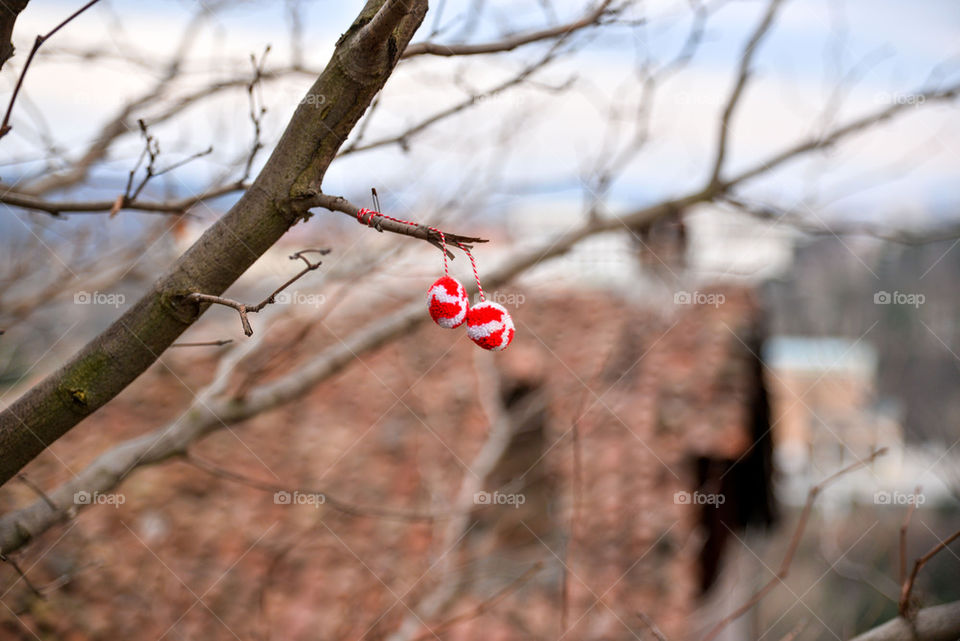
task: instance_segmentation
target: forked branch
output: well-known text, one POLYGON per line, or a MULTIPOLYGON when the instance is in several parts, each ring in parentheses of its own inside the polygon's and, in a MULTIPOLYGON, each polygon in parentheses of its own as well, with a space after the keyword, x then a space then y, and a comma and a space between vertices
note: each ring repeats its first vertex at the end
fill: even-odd
POLYGON ((301 259, 307 264, 301 271, 284 283, 258 304, 248 305, 234 300, 219 296, 200 293, 193 293, 186 296, 187 299, 200 303, 217 304, 233 308, 238 312, 245 335, 249 337, 254 333, 248 317, 248 313, 257 313, 267 306, 276 302, 276 296, 309 272, 321 267, 322 261, 312 262, 303 254, 312 253, 327 255, 332 250, 326 249, 305 249, 288 256, 292 260, 301 259))
POLYGON ((10 131, 12 127, 9 123, 12 113, 13 107, 22 87, 25 76, 35 55, 42 45, 62 28, 98 1, 99 0, 91 0, 68 17, 46 34, 37 36, 18 79, 8 104, 0 129, 0 139, 10 131))
POLYGON ((780 566, 776 574, 744 603, 730 614, 721 620, 704 636, 702 641, 712 641, 731 623, 754 607, 779 584, 783 582, 786 578, 810 516, 815 499, 826 487, 837 479, 846 474, 866 466, 887 452, 887 448, 882 448, 873 452, 866 458, 850 465, 842 469, 810 488, 806 501, 780 566))

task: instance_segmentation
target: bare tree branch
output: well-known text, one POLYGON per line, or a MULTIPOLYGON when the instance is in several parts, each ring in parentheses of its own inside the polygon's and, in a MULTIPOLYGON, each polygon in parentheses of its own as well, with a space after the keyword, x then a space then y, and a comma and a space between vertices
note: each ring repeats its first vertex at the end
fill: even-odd
POLYGON ((211 346, 222 346, 233 343, 233 339, 220 339, 220 340, 197 342, 181 342, 175 343, 170 346, 171 348, 178 347, 188 347, 211 346))
POLYGON ((410 139, 437 123, 453 116, 477 104, 482 98, 497 95, 529 79, 534 73, 548 64, 556 57, 561 41, 554 46, 539 60, 525 67, 513 77, 484 92, 474 94, 461 102, 427 117, 396 135, 388 136, 366 143, 361 144, 359 138, 339 152, 340 157, 395 144, 400 146, 404 151, 408 150, 410 139))
MULTIPOLYGON (((106 156, 113 143, 120 137, 138 131, 134 123, 129 122, 136 112, 160 100, 172 81, 180 75, 185 57, 196 38, 202 25, 210 18, 214 10, 205 5, 197 12, 186 28, 174 53, 162 67, 163 73, 152 87, 138 97, 124 104, 100 130, 76 161, 72 162, 64 171, 49 173, 23 187, 21 192, 36 196, 55 190, 68 188, 78 184, 87 178, 91 169, 106 156)), ((190 103, 173 106, 169 112, 178 113, 190 103)), ((159 119, 153 119, 150 124, 155 124, 159 119)))
POLYGON ((186 298, 199 303, 214 304, 230 307, 238 311, 244 333, 248 337, 252 335, 253 331, 248 318, 248 313, 257 313, 267 306, 276 302, 275 297, 291 285, 309 272, 318 269, 322 264, 321 260, 313 263, 303 255, 311 252, 323 255, 330 253, 330 249, 304 249, 288 257, 292 260, 302 259, 306 264, 305 268, 285 282, 259 303, 254 305, 247 305, 234 300, 219 296, 196 293, 189 294, 186 298))
POLYGON ((909 621, 900 616, 878 627, 874 628, 855 637, 850 641, 956 641, 960 636, 960 601, 925 608, 917 612, 913 620, 909 621))
POLYGON ((188 452, 181 460, 211 475, 266 492, 283 492, 315 495, 323 497, 323 505, 352 516, 361 517, 370 517, 409 522, 431 522, 451 517, 450 513, 441 513, 393 510, 375 506, 359 506, 335 497, 324 489, 308 488, 295 488, 257 480, 217 466, 188 452))
POLYGON ((603 19, 615 12, 611 7, 613 0, 603 0, 577 20, 550 28, 517 34, 498 41, 474 44, 446 44, 430 42, 415 43, 408 46, 402 57, 406 59, 422 55, 445 56, 464 56, 488 54, 514 50, 525 45, 559 37, 565 37, 577 31, 600 24, 603 19))
POLYGON ((372 0, 338 44, 330 63, 309 92, 330 97, 335 108, 320 110, 302 104, 297 108, 285 132, 251 189, 222 217, 154 284, 153 288, 99 336, 82 348, 71 360, 0 412, 0 447, 6 453, 0 461, 0 483, 7 481, 46 447, 125 388, 199 317, 197 306, 185 299, 193 291, 217 296, 245 272, 248 267, 308 213, 302 202, 321 192, 322 179, 337 151, 394 68, 389 48, 405 46, 422 21, 427 7, 427 0, 408 0, 408 9, 387 42, 377 42, 369 36, 352 38, 371 11, 376 11, 382 3, 372 0), (346 72, 343 66, 349 57, 351 68, 346 72))
MULTIPOLYGON (((46 34, 37 36, 30 52, 23 67, 8 104, 3 120, 0 124, 0 138, 6 135, 12 128, 9 123, 14 105, 23 84, 24 79, 32 61, 40 47, 60 30, 98 1, 99 0, 90 0, 46 34)), ((12 32, 14 17, 9 19, 9 34, 1 34, 4 49, 9 46, 9 53, 3 52, 7 55, 0 60, 0 67, 12 53, 12 46, 8 37, 12 32)), ((18 9, 16 2, 10 9, 4 4, 3 14, 6 17, 13 12, 19 13, 28 4, 24 1, 18 9)), ((2 29, 7 32, 7 23, 5 19, 2 29)))
POLYGON ((909 109, 916 109, 916 101, 933 103, 950 101, 956 98, 960 92, 960 82, 942 89, 936 89, 916 92, 885 108, 868 114, 833 129, 822 136, 805 140, 789 147, 729 179, 720 181, 720 188, 724 191, 758 176, 771 172, 782 164, 812 151, 826 149, 881 122, 902 114, 909 109))
POLYGON ((769 593, 786 579, 795 554, 798 548, 813 506, 815 499, 825 488, 839 477, 868 465, 888 451, 885 447, 872 452, 869 456, 838 471, 810 488, 807 498, 777 573, 738 608, 722 619, 704 636, 702 641, 712 641, 731 623, 753 608, 769 593))
MULTIPOLYGON (((428 226, 420 224, 410 225, 374 214, 365 216, 362 222, 380 232, 386 231, 427 241, 438 249, 443 249, 440 235, 428 226)), ((328 210, 343 213, 359 221, 359 208, 342 197, 323 194, 318 194, 307 203, 311 207, 321 207, 328 210)), ((470 250, 475 243, 487 243, 485 239, 444 232, 445 241, 449 245, 461 245, 470 250)), ((455 255, 447 249, 448 257, 452 259, 455 255)))
POLYGON ((901 597, 898 606, 898 610, 901 617, 912 619, 911 606, 911 595, 918 572, 936 555, 948 547, 950 543, 960 538, 960 530, 958 530, 944 540, 940 542, 924 555, 916 560, 909 576, 903 583, 901 597))
POLYGON ((778 11, 784 0, 769 0, 766 11, 761 21, 752 34, 741 54, 738 74, 720 120, 716 153, 710 180, 710 184, 718 184, 727 150, 731 122, 733 114, 740 101, 743 91, 747 84, 750 77, 753 58, 760 43, 768 33, 773 24, 778 11))
POLYGON ((724 195, 719 198, 719 203, 728 204, 737 210, 761 220, 782 223, 807 234, 837 236, 866 236, 900 244, 917 245, 957 238, 960 234, 960 225, 948 225, 930 230, 916 231, 905 229, 892 229, 888 226, 867 223, 845 224, 826 224, 822 219, 811 220, 812 206, 805 211, 781 209, 768 204, 752 204, 734 196, 724 195))
MULTIPOLYGON (((909 505, 903 522, 900 529, 899 546, 899 581, 901 585, 905 585, 907 578, 906 567, 907 569, 907 535, 910 522, 917 505, 917 501, 913 500, 909 505)), ((918 485, 915 490, 914 497, 920 494, 922 488, 918 485)))
POLYGON ((543 564, 538 561, 521 575, 487 599, 478 604, 466 612, 454 616, 441 623, 430 627, 430 629, 414 639, 414 641, 425 641, 437 637, 437 635, 462 622, 476 618, 491 610, 500 602, 512 593, 520 589, 534 577, 542 568, 543 564))
MULTIPOLYGON (((6 185, 0 185, 0 202, 15 207, 48 213, 56 217, 66 213, 85 214, 108 213, 114 212, 118 200, 82 201, 52 201, 16 191, 6 185)), ((215 187, 198 195, 176 200, 162 202, 120 198, 121 209, 150 213, 182 215, 197 204, 209 200, 248 189, 250 185, 246 183, 236 182, 215 187)))

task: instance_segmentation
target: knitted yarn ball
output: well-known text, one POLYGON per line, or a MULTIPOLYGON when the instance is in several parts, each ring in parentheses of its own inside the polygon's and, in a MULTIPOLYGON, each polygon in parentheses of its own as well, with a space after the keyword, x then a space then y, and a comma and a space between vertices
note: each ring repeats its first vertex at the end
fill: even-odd
POLYGON ((463 324, 467 316, 469 304, 469 300, 464 287, 456 280, 448 276, 444 276, 437 280, 428 291, 428 306, 429 314, 436 324, 444 328, 453 329, 463 324))
POLYGON ((505 349, 513 339, 515 332, 514 324, 508 311, 501 305, 493 302, 483 301, 471 307, 467 315, 467 333, 470 339, 484 349, 498 351, 505 349))

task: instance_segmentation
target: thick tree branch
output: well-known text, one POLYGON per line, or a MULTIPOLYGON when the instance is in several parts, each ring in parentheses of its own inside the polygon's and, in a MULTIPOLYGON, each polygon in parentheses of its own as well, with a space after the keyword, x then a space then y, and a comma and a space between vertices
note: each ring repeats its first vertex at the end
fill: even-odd
POLYGON ((874 628, 855 637, 849 641, 956 641, 960 636, 960 601, 931 607, 920 610, 912 621, 898 617, 878 627, 874 628))
MULTIPOLYGON (((106 491, 115 486, 133 468, 161 462, 186 451, 186 447, 214 430, 234 424, 298 398, 314 386, 343 370, 360 355, 374 350, 407 333, 426 319, 422 300, 416 300, 384 318, 378 319, 359 329, 341 343, 329 347, 294 372, 252 389, 241 399, 221 399, 222 386, 213 386, 195 401, 183 420, 175 426, 125 443, 104 454, 76 477, 49 494, 59 505, 68 505, 75 490, 106 491)), ((618 217, 588 217, 581 225, 542 245, 515 253, 484 277, 488 287, 498 287, 536 264, 564 254, 582 240, 595 234, 639 227, 697 204, 713 201, 723 195, 721 189, 744 182, 788 160, 820 149, 819 144, 801 143, 778 153, 720 187, 707 187, 678 198, 626 213, 618 217)), ((57 523, 63 517, 42 500, 0 518, 0 550, 12 551, 57 523)), ((822 139, 834 144, 878 122, 903 113, 903 108, 896 106, 836 128, 822 139)), ((318 193, 303 199, 310 206, 327 206, 355 217, 357 208, 343 200, 318 193)), ((923 94, 930 101, 954 97, 957 87, 944 92, 923 94)), ((227 369, 233 361, 228 357, 220 362, 227 369)), ((475 286, 470 284, 467 291, 475 291, 475 286)))
POLYGON ((353 37, 363 20, 383 4, 382 0, 370 0, 356 23, 340 41, 329 64, 310 89, 311 94, 328 96, 327 105, 323 110, 301 103, 256 181, 232 209, 210 227, 196 243, 124 315, 65 364, 0 413, 0 483, 6 482, 34 457, 87 416, 113 398, 155 361, 200 315, 196 305, 184 299, 194 291, 218 296, 308 212, 301 202, 321 192, 322 179, 337 150, 390 75, 396 62, 390 55, 391 48, 405 47, 423 19, 427 6, 426 0, 408 0, 409 8, 385 42, 353 37))
MULTIPOLYGON (((321 382, 327 380, 349 366, 358 356, 372 351, 409 332, 429 317, 425 312, 423 301, 418 298, 386 317, 374 320, 342 341, 331 346, 290 373, 251 389, 241 398, 226 398, 222 396, 229 375, 246 351, 252 349, 268 333, 260 332, 240 350, 223 359, 212 384, 195 398, 191 406, 177 423, 120 444, 102 455, 74 478, 48 493, 52 500, 63 509, 71 504, 74 493, 81 490, 105 492, 114 487, 136 468, 159 463, 184 454, 189 446, 210 433, 297 399, 321 382)), ((567 252, 579 241, 594 234, 647 223, 680 207, 704 201, 707 194, 699 194, 684 200, 638 210, 622 217, 602 220, 591 219, 556 240, 515 255, 485 276, 488 287, 498 287, 534 265, 567 252)), ((52 509, 47 502, 39 500, 28 506, 0 517, 0 550, 13 551, 62 520, 64 513, 52 509)), ((475 292, 476 284, 467 285, 467 291, 475 292)))
POLYGON ((0 69, 4 65, 9 58, 13 56, 14 52, 14 47, 12 43, 12 35, 16 20, 20 12, 24 10, 30 0, 9 0, 0 5, 0 69))
POLYGON ((958 530, 916 560, 909 576, 903 582, 900 600, 898 605, 898 609, 900 616, 912 619, 911 604, 911 595, 916 579, 918 573, 932 558, 945 549, 954 541, 960 538, 960 530, 958 530))

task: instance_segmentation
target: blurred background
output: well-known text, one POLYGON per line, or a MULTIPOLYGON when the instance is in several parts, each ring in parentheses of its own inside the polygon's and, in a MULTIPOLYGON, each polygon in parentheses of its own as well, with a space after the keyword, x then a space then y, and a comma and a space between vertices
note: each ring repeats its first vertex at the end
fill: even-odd
MULTIPOLYGON (((225 295, 251 304, 263 299, 303 267, 289 255, 304 248, 330 248, 322 263, 251 319, 255 334, 247 338, 233 309, 213 307, 131 387, 52 446, 0 491, 1 525, 48 504, 54 513, 13 547, 0 545, 0 638, 21 639, 730 639, 846 639, 897 616, 905 568, 960 529, 960 231, 958 81, 960 6, 951 0, 593 0, 434 0, 414 41, 451 45, 444 55, 408 51, 327 172, 322 189, 368 208, 375 187, 385 214, 491 240, 473 251, 487 295, 513 314, 517 337, 504 353, 484 353, 463 334, 427 323, 425 292, 444 266, 428 243, 364 227, 338 212, 317 209, 265 255, 225 295), (241 418, 224 411, 232 399, 255 399, 259 410, 241 418), (465 56, 461 44, 491 44, 489 53, 465 56), (828 479, 807 514, 809 489, 828 479)), ((0 150, 0 398, 4 408, 119 317, 255 179, 297 107, 326 108, 328 98, 309 90, 363 3, 300 0, 191 2, 100 0, 42 46, 28 72, 0 150)), ((0 82, 9 97, 36 35, 48 32, 82 3, 34 0, 19 16, 0 82)), ((916 576, 911 608, 960 600, 957 545, 940 551, 916 576)), ((450 271, 465 284, 474 279, 468 259, 458 251, 450 271)))

